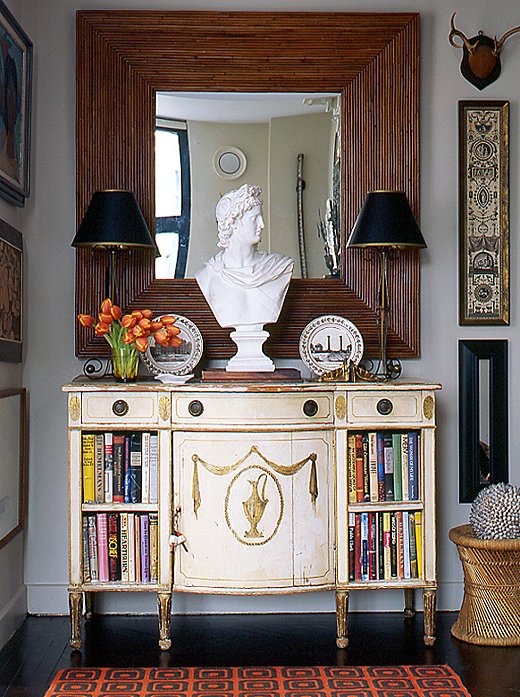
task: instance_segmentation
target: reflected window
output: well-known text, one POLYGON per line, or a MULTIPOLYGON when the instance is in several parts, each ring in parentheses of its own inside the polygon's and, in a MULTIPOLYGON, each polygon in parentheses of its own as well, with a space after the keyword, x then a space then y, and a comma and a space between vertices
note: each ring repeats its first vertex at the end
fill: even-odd
POLYGON ((190 220, 190 178, 189 155, 187 132, 185 123, 159 118, 156 123, 155 142, 156 217, 156 240, 161 256, 156 261, 156 278, 185 278, 189 242, 190 220))

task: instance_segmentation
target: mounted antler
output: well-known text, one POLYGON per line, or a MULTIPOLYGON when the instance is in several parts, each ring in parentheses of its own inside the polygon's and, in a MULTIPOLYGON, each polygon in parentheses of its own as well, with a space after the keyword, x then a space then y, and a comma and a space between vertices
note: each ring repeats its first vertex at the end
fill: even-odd
POLYGON ((466 48, 469 53, 473 53, 478 42, 478 40, 473 43, 466 37, 464 33, 457 29, 454 24, 454 18, 457 12, 454 12, 451 18, 451 30, 448 39, 451 45, 457 48, 462 48, 462 45, 455 44, 454 37, 458 37, 462 39, 464 47, 466 48))
POLYGON ((502 36, 500 40, 497 41, 495 35, 495 50, 494 52, 497 56, 503 45, 508 38, 512 35, 516 33, 520 32, 520 26, 516 26, 508 31, 502 36))
POLYGON ((448 39, 452 46, 463 49, 463 58, 461 64, 461 74, 478 89, 482 89, 498 79, 501 69, 499 54, 504 43, 511 35, 520 31, 520 26, 515 27, 505 33, 499 41, 496 36, 492 39, 479 31, 478 35, 469 39, 465 34, 456 28, 454 22, 455 12, 451 18, 451 29, 448 39), (456 36, 464 42, 460 46, 454 40, 456 36))

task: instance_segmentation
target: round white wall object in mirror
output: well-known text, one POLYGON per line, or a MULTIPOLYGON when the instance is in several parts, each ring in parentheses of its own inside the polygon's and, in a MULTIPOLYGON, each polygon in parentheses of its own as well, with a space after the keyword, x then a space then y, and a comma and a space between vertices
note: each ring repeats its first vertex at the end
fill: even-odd
POLYGON ((214 169, 218 176, 227 179, 235 179, 239 177, 245 172, 247 165, 247 160, 245 155, 240 149, 233 146, 225 146, 216 150, 213 160, 214 169))

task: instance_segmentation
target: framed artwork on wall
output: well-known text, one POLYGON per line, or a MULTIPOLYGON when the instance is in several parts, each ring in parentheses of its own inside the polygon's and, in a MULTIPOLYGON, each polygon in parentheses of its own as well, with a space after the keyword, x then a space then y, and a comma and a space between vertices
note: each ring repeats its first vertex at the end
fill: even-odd
POLYGON ((460 325, 509 325, 509 101, 459 101, 459 234, 460 288, 459 321, 460 325))
POLYGON ((23 528, 25 516, 27 479, 26 472, 26 393, 25 388, 14 388, 0 391, 0 436, 2 444, 0 451, 0 548, 6 545, 23 528))
POLYGON ((22 276, 23 259, 22 252, 22 237, 21 233, 0 219, 0 361, 15 362, 22 362, 22 276))
POLYGON ((22 207, 29 194, 30 121, 31 103, 32 59, 32 43, 4 3, 0 0, 0 195, 10 203, 22 207))

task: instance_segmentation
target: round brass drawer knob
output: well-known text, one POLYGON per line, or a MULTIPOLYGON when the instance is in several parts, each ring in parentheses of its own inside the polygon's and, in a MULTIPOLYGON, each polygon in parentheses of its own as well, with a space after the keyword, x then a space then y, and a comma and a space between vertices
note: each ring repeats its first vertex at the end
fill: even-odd
POLYGON ((303 406, 303 411, 305 415, 310 417, 315 416, 318 412, 319 407, 318 406, 317 402, 314 400, 308 399, 310 400, 306 400, 303 406))
POLYGON ((117 416, 124 416, 128 413, 129 409, 128 403, 124 400, 118 400, 113 403, 112 408, 113 413, 117 416))
POLYGON ((393 403, 388 399, 382 399, 377 402, 376 408, 379 414, 386 416, 390 414, 393 410, 393 403))
POLYGON ((188 408, 190 415, 197 417, 202 415, 204 411, 204 407, 202 403, 198 400, 194 400, 189 403, 188 408))

